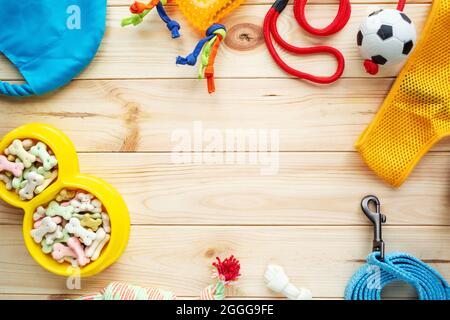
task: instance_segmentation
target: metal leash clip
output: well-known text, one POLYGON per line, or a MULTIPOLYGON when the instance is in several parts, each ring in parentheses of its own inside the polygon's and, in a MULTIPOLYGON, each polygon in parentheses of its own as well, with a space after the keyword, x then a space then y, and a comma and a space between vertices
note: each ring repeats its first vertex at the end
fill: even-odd
POLYGON ((386 216, 381 213, 380 206, 380 201, 376 196, 370 195, 363 198, 361 202, 361 206, 362 210, 369 220, 373 223, 374 227, 373 252, 380 252, 379 260, 384 261, 385 247, 384 241, 382 239, 382 224, 386 222, 386 216), (375 205, 375 212, 372 211, 370 207, 371 202, 375 205))

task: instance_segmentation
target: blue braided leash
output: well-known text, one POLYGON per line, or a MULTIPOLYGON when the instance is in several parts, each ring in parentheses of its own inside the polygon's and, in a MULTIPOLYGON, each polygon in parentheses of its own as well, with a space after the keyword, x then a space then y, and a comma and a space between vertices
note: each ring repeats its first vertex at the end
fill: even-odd
POLYGON ((443 277, 434 269, 420 260, 412 256, 405 253, 392 253, 385 256, 384 261, 379 261, 380 252, 373 252, 367 258, 367 263, 360 268, 352 277, 347 286, 345 292, 345 300, 380 300, 383 288, 394 281, 402 281, 407 283, 414 287, 420 300, 450 300, 450 289, 449 285, 443 277))
POLYGON ((0 81, 0 95, 3 95, 15 97, 20 97, 31 96, 35 95, 34 91, 33 91, 29 85, 30 84, 12 84, 5 82, 0 81))

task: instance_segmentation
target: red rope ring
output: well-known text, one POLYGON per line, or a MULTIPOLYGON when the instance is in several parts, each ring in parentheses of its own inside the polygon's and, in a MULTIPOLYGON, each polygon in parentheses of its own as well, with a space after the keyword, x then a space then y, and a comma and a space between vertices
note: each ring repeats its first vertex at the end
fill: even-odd
MULTIPOLYGON (((344 71, 345 65, 345 61, 341 52, 335 48, 329 46, 301 47, 294 46, 286 42, 280 35, 277 28, 277 21, 280 14, 285 8, 289 0, 277 0, 268 12, 264 20, 264 35, 266 44, 269 51, 274 60, 283 70, 292 75, 302 79, 321 84, 329 84, 339 79, 344 71), (283 49, 289 52, 302 55, 308 54, 325 53, 332 55, 336 58, 338 64, 336 72, 330 76, 317 76, 294 69, 285 63, 278 54, 272 42, 272 37, 283 49)), ((330 25, 322 29, 312 27, 307 21, 305 15, 305 7, 308 0, 294 0, 294 14, 296 19, 300 26, 313 35, 322 36, 326 36, 331 35, 341 30, 347 23, 351 14, 351 6, 349 0, 340 0, 340 3, 337 15, 330 25)))

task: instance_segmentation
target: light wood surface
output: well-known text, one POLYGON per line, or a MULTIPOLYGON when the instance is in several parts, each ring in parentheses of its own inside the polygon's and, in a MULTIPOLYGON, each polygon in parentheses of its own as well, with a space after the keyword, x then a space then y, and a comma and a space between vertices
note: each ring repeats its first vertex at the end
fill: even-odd
MULTIPOLYGON (((196 68, 175 65, 175 56, 186 55, 191 52, 202 35, 189 26, 176 7, 169 7, 168 14, 182 24, 182 38, 172 40, 169 32, 157 15, 151 15, 146 21, 134 29, 130 27, 121 28, 120 20, 130 14, 127 7, 111 7, 108 11, 107 29, 103 43, 96 58, 91 65, 79 78, 83 79, 164 78, 173 79, 198 77, 196 68)), ((246 5, 239 8, 222 22, 228 26, 228 40, 236 46, 243 46, 247 50, 238 50, 225 46, 219 51, 215 66, 217 78, 284 78, 288 76, 274 64, 266 49, 261 32, 262 21, 270 5, 246 5), (257 32, 250 33, 244 28, 249 24, 256 27, 257 32)), ((292 6, 288 6, 279 20, 280 31, 286 40, 297 45, 311 45, 326 44, 338 47, 346 57, 346 66, 344 77, 366 77, 356 43, 356 33, 361 22, 375 7, 356 3, 352 8, 352 16, 344 31, 327 38, 314 37, 303 31, 298 25, 293 16, 292 6)), ((281 56, 292 66, 314 74, 323 75, 334 73, 336 66, 333 58, 325 55, 318 55, 299 57, 281 52, 281 56)), ((325 4, 323 5, 311 5, 307 17, 316 27, 325 26, 336 13, 337 5, 325 4)), ((412 19, 420 32, 430 7, 429 3, 408 6, 406 11, 412 19)), ((0 78, 7 80, 20 78, 12 67, 0 69, 0 78)), ((376 77, 395 76, 402 65, 384 68, 376 77)))
MULTIPOLYGON (((122 280, 149 286, 169 288, 181 296, 196 296, 208 283, 209 262, 217 255, 225 256, 233 253, 241 258, 243 278, 238 286, 229 291, 232 296, 257 297, 271 295, 262 282, 266 263, 278 263, 283 265, 294 283, 310 288, 316 297, 339 297, 350 276, 362 262, 371 245, 371 229, 367 227, 295 227, 291 226, 275 227, 266 227, 176 226, 161 227, 141 226, 133 226, 130 241, 127 251, 116 264, 100 275, 85 281, 83 291, 87 292, 99 290, 113 280, 122 280)), ((3 278, 2 292, 44 294, 71 294, 70 290, 65 289, 65 282, 34 265, 32 259, 28 256, 20 238, 21 230, 20 226, 0 226, 2 236, 0 244, 3 252, 0 262, 3 278), (4 259, 8 256, 14 256, 14 259, 4 259)), ((386 227, 385 238, 391 250, 402 250, 406 247, 411 254, 418 256, 438 269, 446 277, 450 276, 448 265, 450 258, 448 247, 450 236, 450 227, 386 227)), ((414 294, 410 290, 406 291, 402 290, 392 290, 387 296, 408 295, 414 294)))
MULTIPOLYGON (((395 7, 392 1, 353 0, 353 14, 348 26, 335 36, 323 39, 312 37, 299 29, 289 5, 280 19, 280 32, 290 42, 301 45, 324 44, 336 46, 345 54, 347 65, 343 79, 330 86, 317 86, 288 77, 273 62, 266 51, 261 32, 262 20, 272 1, 266 0, 250 0, 223 21, 229 30, 229 38, 219 53, 217 60, 217 93, 211 96, 206 93, 205 82, 196 80, 196 68, 174 66, 175 56, 189 54, 200 36, 183 19, 175 6, 171 5, 167 12, 182 24, 182 39, 172 40, 165 26, 154 15, 137 28, 121 28, 118 21, 128 13, 129 0, 109 0, 107 31, 99 53, 89 68, 64 89, 44 97, 20 100, 0 98, 0 136, 20 125, 31 122, 45 122, 59 127, 73 140, 79 153, 82 171, 97 175, 114 185, 124 197, 131 211, 132 229, 129 246, 119 261, 102 274, 82 281, 82 291, 67 291, 64 279, 53 276, 37 265, 28 254, 22 240, 20 210, 0 202, 0 299, 61 299, 96 291, 115 279, 136 284, 173 290, 181 299, 195 298, 203 287, 209 284, 210 264, 215 257, 235 254, 242 262, 242 279, 229 295, 238 299, 278 297, 265 288, 262 275, 268 262, 282 264, 294 283, 311 289, 316 299, 341 299, 347 281, 371 249, 372 228, 358 207, 361 199, 365 194, 376 194, 381 198, 388 221, 384 234, 388 251, 406 251, 422 259, 450 279, 449 138, 442 141, 431 150, 401 189, 392 189, 379 180, 365 165, 353 148, 354 142, 376 113, 401 66, 386 68, 376 77, 365 75, 355 42, 356 31, 361 20, 376 7, 395 7), (278 171, 271 175, 261 175, 261 165, 216 163, 172 163, 173 131, 186 130, 191 134, 196 121, 223 134, 229 129, 279 129, 278 171)), ((324 56, 298 57, 280 53, 292 66, 323 75, 333 72, 335 65, 331 58, 324 56)), ((322 26, 330 22, 337 9, 336 1, 312 0, 306 15, 313 25, 322 26)), ((421 32, 430 7, 430 1, 409 1, 405 10, 421 32)), ((413 289, 397 283, 383 293, 386 298, 414 298, 413 289)), ((0 58, 0 80, 20 81, 20 75, 4 58, 0 58)), ((236 149, 236 156, 250 157, 252 152, 236 149)), ((189 155, 195 158, 200 153, 191 147, 189 155)), ((202 157, 212 157, 218 154, 203 153, 202 157)))

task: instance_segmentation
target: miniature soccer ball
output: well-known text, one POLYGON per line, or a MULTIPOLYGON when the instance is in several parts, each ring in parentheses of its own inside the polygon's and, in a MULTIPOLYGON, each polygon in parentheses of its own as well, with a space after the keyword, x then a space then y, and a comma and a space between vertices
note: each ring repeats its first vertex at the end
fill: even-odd
POLYGON ((378 65, 394 64, 400 62, 408 57, 415 45, 416 41, 416 31, 414 25, 408 16, 400 11, 392 9, 381 9, 370 14, 361 25, 357 37, 357 43, 361 54, 365 61, 366 70, 371 73, 378 71, 378 65), (372 69, 375 68, 377 70, 368 70, 366 69, 372 69))

